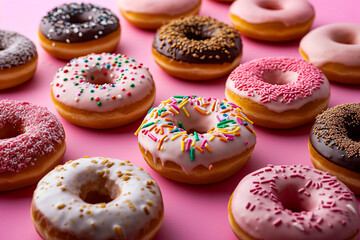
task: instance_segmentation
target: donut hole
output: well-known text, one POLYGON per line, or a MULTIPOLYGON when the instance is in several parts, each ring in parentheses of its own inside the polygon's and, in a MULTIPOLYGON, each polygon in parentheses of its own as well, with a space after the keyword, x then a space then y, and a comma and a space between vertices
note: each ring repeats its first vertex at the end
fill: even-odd
POLYGON ((13 124, 7 123, 2 127, 0 129, 0 139, 8 139, 16 137, 26 132, 25 131, 25 130, 21 123, 17 124, 13 124))
POLYGON ((359 142, 360 142, 360 123, 358 124, 349 124, 345 125, 345 128, 347 133, 348 139, 349 137, 352 141, 359 142))
POLYGON ((88 72, 86 77, 84 81, 90 83, 94 85, 113 84, 115 81, 113 77, 112 79, 112 75, 109 70, 99 69, 91 72, 88 72))
POLYGON ((355 35, 356 34, 350 33, 352 32, 347 32, 337 31, 332 34, 332 40, 338 43, 348 45, 360 44, 360 43, 357 39, 355 35))
POLYGON ((97 181, 93 182, 89 182, 82 186, 81 187, 79 197, 85 202, 90 204, 107 203, 111 202, 113 200, 120 194, 120 190, 116 187, 115 186, 115 182, 111 180, 106 177, 102 176, 97 181))
POLYGON ((260 1, 259 3, 258 1, 258 6, 264 9, 269 10, 280 10, 282 9, 281 5, 277 2, 273 1, 260 1))
POLYGON ((88 14, 84 13, 75 14, 70 16, 71 17, 67 19, 67 23, 68 22, 72 24, 79 24, 89 22, 92 18, 92 16, 88 14))
POLYGON ((280 70, 274 70, 272 71, 264 71, 263 75, 262 76, 262 80, 267 83, 274 85, 284 85, 292 83, 297 81, 299 76, 300 75, 296 72, 290 71, 286 71, 284 72, 280 70))
POLYGON ((213 34, 213 31, 209 31, 207 28, 199 26, 196 27, 192 26, 186 26, 184 30, 185 37, 191 40, 199 41, 206 40, 212 38, 213 34))
POLYGON ((289 185, 287 186, 281 190, 279 192, 277 195, 278 199, 281 203, 284 208, 289 210, 293 212, 296 212, 309 211, 309 204, 307 204, 298 192, 299 188, 295 185, 289 185))

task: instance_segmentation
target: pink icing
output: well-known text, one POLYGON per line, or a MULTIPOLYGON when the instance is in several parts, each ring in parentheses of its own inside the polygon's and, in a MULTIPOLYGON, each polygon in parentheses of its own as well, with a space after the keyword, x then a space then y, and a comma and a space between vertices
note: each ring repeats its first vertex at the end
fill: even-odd
POLYGON ((186 96, 181 99, 171 98, 162 102, 158 107, 151 109, 145 119, 145 125, 140 130, 138 136, 138 140, 145 150, 151 153, 154 158, 160 158, 163 164, 168 161, 174 162, 180 166, 185 173, 189 173, 195 167, 201 165, 211 169, 211 165, 216 162, 241 154, 256 144, 256 135, 251 124, 244 115, 239 107, 232 103, 225 101, 218 100, 214 98, 191 97, 186 96), (187 132, 192 129, 198 134, 187 132), (163 132, 156 130, 163 128, 163 132), (191 159, 191 152, 195 153, 191 159), (226 124, 222 124, 225 120, 226 124))
POLYGON ((154 88, 154 84, 152 76, 146 67, 125 55, 117 54, 103 53, 101 54, 93 54, 73 59, 65 67, 58 70, 51 85, 53 93, 57 101, 69 106, 80 109, 98 112, 102 112, 111 111, 139 101, 149 95, 154 88))
POLYGON ((269 57, 267 58, 256 59, 241 65, 234 70, 229 76, 226 83, 226 88, 240 96, 245 98, 249 98, 259 104, 265 106, 269 109, 278 112, 294 109, 298 109, 307 103, 319 99, 323 99, 330 95, 329 82, 319 69, 303 60, 289 57, 269 57))
POLYGON ((327 173, 311 168, 299 165, 297 166, 274 166, 270 165, 244 177, 235 190, 232 197, 231 212, 237 225, 256 239, 276 240, 281 239, 303 240, 348 239, 356 234, 359 229, 359 215, 357 203, 353 193, 342 183, 327 173), (297 212, 287 208, 292 204, 292 208, 297 208, 297 212))
POLYGON ((183 13, 192 9, 202 1, 200 0, 118 0, 119 5, 121 10, 125 11, 137 13, 154 14, 159 14, 174 15, 183 13))
POLYGON ((281 22, 287 26, 293 25, 304 22, 310 19, 314 14, 314 10, 312 6, 305 0, 277 0, 273 1, 263 0, 237 0, 231 5, 230 9, 230 13, 248 22, 258 24, 272 22, 281 22))
POLYGON ((307 34, 300 42, 300 47, 309 58, 309 62, 314 64, 316 66, 321 66, 327 63, 338 63, 349 66, 360 66, 360 24, 344 23, 336 23, 323 26, 316 29, 307 34))
POLYGON ((18 127, 23 129, 22 133, 14 137, 2 139, 0 139, 0 172, 18 172, 27 167, 33 165, 36 160, 36 157, 54 153, 55 150, 54 146, 62 143, 65 138, 64 130, 59 120, 45 108, 30 103, 10 100, 0 100, 0 129, 6 127, 18 127))

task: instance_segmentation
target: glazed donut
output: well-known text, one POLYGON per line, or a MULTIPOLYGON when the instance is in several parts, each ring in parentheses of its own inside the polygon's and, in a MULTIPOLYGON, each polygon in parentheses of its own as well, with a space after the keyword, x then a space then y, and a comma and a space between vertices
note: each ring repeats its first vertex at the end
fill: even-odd
POLYGON ((309 146, 311 159, 315 167, 321 170, 326 171, 335 176, 349 187, 355 194, 360 194, 360 117, 360 103, 355 103, 351 104, 344 104, 328 109, 317 116, 309 138, 309 146))
POLYGON ((151 168, 163 176, 175 181, 192 184, 205 184, 217 182, 229 177, 238 172, 249 159, 256 143, 256 135, 250 122, 246 117, 238 106, 225 100, 221 101, 214 98, 204 98, 193 96, 175 96, 163 102, 157 107, 150 110, 140 127, 134 135, 138 135, 138 140, 140 149, 146 161, 151 168))
POLYGON ((302 57, 307 61, 313 64, 317 67, 321 69, 326 76, 331 81, 347 84, 360 84, 360 24, 342 23, 335 23, 320 27, 310 32, 301 40, 299 50, 302 57))
POLYGON ((100 7, 89 3, 72 3, 68 4, 64 4, 53 9, 44 16, 41 21, 39 31, 39 41, 43 48, 51 55, 57 58, 66 60, 92 53, 113 52, 116 48, 120 39, 120 28, 119 19, 109 9, 100 7))
POLYGON ((56 109, 60 115, 70 122, 77 125, 90 128, 103 129, 112 128, 127 124, 140 118, 149 110, 153 103, 155 98, 155 86, 151 75, 146 67, 125 55, 117 54, 104 53, 100 54, 93 54, 73 59, 64 67, 58 70, 51 85, 51 95, 56 109))
POLYGON ((10 31, 0 30, 0 90, 10 88, 21 84, 27 81, 34 75, 37 65, 37 53, 36 48, 34 44, 31 40, 20 34, 15 32, 10 31))
POLYGON ((242 107, 245 114, 257 125, 264 127, 278 129, 283 129, 296 127, 313 121, 318 113, 327 108, 330 95, 329 82, 319 69, 301 59, 286 57, 272 57, 253 60, 241 65, 231 73, 226 82, 226 95, 229 100, 242 107))
POLYGON ((152 53, 157 64, 165 71, 169 74, 179 78, 190 80, 205 80, 218 78, 232 71, 235 67, 239 65, 242 55, 242 44, 240 36, 233 28, 224 23, 209 17, 195 16, 172 21, 168 24, 161 27, 156 33, 152 48, 152 53))
POLYGON ((314 10, 311 4, 305 0, 275 0, 271 1, 265 0, 238 0, 233 3, 230 8, 230 19, 235 28, 243 35, 247 37, 265 41, 275 42, 288 41, 298 39, 305 35, 309 30, 314 19, 314 10))
POLYGON ((38 182, 44 175, 60 163, 65 152, 66 145, 65 142, 65 134, 62 125, 56 117, 45 108, 26 102, 7 100, 1 100, 0 105, 0 191, 5 191, 17 189, 28 186, 38 182))
POLYGON ((128 161, 98 157, 91 158, 87 157, 66 163, 57 167, 43 178, 39 183, 34 193, 31 205, 31 216, 35 227, 40 236, 46 240, 54 239, 58 240, 69 239, 75 240, 86 239, 90 240, 127 239, 152 239, 158 231, 162 223, 163 217, 163 204, 160 190, 154 179, 141 168, 135 166, 128 161))
POLYGON ((242 179, 231 196, 228 207, 230 224, 235 234, 239 239, 246 240, 262 239, 267 240, 277 240, 281 239, 302 240, 306 239, 311 240, 354 240, 359 232, 359 214, 357 202, 353 193, 342 183, 327 173, 311 168, 299 165, 291 166, 275 166, 270 165, 248 175, 242 179))
POLYGON ((120 11, 125 18, 132 24, 137 27, 145 29, 156 29, 162 25, 170 21, 181 17, 197 15, 199 12, 201 4, 201 0, 136 0, 117 0, 119 7, 120 11))

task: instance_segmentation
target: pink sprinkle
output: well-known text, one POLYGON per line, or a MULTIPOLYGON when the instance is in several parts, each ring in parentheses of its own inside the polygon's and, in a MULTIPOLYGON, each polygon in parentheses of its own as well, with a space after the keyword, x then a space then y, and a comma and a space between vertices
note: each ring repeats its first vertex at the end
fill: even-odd
POLYGON ((181 111, 180 110, 176 105, 172 104, 171 106, 177 110, 177 111, 181 111))
POLYGON ((245 145, 248 145, 248 141, 245 141, 245 145))
POLYGON ((156 142, 157 142, 157 138, 150 133, 148 133, 148 136, 153 140, 156 142))
POLYGON ((250 204, 252 203, 248 202, 245 208, 248 209, 250 209, 248 208, 252 205, 250 204))
POLYGON ((277 226, 281 225, 282 221, 281 219, 278 219, 276 220, 271 223, 275 226, 277 226))
POLYGON ((204 149, 205 145, 207 142, 206 138, 201 145, 200 147, 203 149, 204 149))
POLYGON ((190 149, 190 146, 192 142, 192 141, 190 138, 187 143, 186 150, 187 151, 191 150, 190 149))

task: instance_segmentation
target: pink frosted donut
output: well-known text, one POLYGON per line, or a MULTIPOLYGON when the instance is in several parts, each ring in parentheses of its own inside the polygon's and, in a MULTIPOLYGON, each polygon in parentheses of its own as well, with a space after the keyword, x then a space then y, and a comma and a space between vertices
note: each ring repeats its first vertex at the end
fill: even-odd
POLYGON ((51 85, 51 95, 57 111, 67 120, 77 125, 85 127, 101 129, 117 127, 134 121, 146 114, 154 101, 155 97, 155 85, 152 76, 147 68, 142 63, 138 63, 133 59, 125 55, 117 54, 103 53, 101 54, 93 54, 73 59, 64 67, 58 70, 51 85))
POLYGON ((65 151, 65 134, 62 125, 56 117, 45 108, 30 103, 10 100, 1 100, 0 105, 0 191, 4 191, 16 189, 31 185, 35 183, 60 162, 65 151))
POLYGON ((310 28, 314 18, 314 10, 311 4, 304 0, 237 0, 230 6, 230 19, 236 29, 237 29, 245 36, 260 40, 271 41, 287 41, 297 39, 303 36, 310 28))
POLYGON ((155 29, 168 22, 173 19, 182 17, 187 16, 197 15, 199 11, 201 3, 201 0, 117 0, 121 12, 126 19, 131 23, 137 27, 148 29, 155 29))
POLYGON ((240 106, 248 117, 256 124, 264 127, 275 128, 287 128, 296 127, 305 124, 314 120, 316 115, 326 108, 328 104, 330 92, 328 81, 321 71, 312 65, 303 60, 289 57, 269 57, 253 60, 241 65, 232 72, 228 78, 226 84, 226 95, 229 100, 240 106))
POLYGON ((300 53, 304 59, 322 70, 329 80, 332 81, 349 84, 360 84, 360 24, 346 23, 336 23, 319 27, 308 34, 301 40, 299 49, 300 53))
POLYGON ((359 231, 359 213, 356 199, 351 191, 342 183, 327 173, 311 168, 299 165, 295 166, 269 166, 248 175, 238 184, 229 201, 229 219, 233 230, 239 239, 247 240, 252 239, 277 240, 281 239, 302 240, 342 240, 355 239, 359 231))

